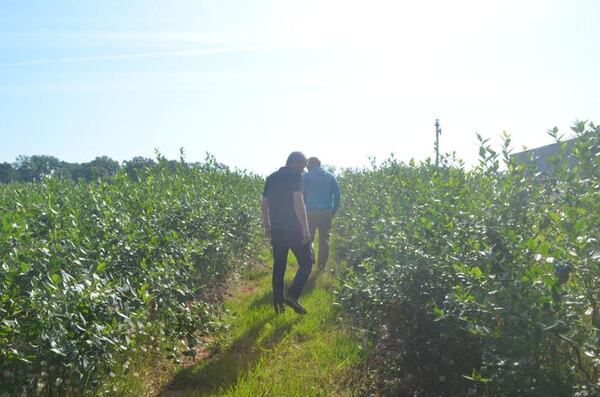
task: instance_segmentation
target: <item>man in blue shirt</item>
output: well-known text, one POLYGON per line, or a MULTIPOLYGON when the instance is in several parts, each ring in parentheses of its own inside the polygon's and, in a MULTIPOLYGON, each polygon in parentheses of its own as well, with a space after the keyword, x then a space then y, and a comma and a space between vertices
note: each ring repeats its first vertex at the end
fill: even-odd
POLYGON ((311 157, 308 161, 308 172, 304 174, 303 178, 304 188, 304 199, 306 207, 310 234, 312 241, 314 239, 317 228, 319 232, 319 244, 318 271, 324 270, 329 254, 329 243, 330 231, 332 220, 339 207, 340 201, 340 192, 338 183, 334 175, 322 169, 320 160, 315 157, 311 157))

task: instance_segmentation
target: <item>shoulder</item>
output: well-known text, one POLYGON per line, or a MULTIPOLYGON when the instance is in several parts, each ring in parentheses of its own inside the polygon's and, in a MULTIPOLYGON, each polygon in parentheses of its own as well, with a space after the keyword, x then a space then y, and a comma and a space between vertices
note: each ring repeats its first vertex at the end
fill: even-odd
POLYGON ((279 171, 276 171, 269 175, 265 178, 265 185, 270 185, 277 184, 277 182, 280 178, 279 171))
POLYGON ((277 170, 266 177, 266 180, 271 180, 276 178, 281 175, 282 171, 283 170, 277 170))

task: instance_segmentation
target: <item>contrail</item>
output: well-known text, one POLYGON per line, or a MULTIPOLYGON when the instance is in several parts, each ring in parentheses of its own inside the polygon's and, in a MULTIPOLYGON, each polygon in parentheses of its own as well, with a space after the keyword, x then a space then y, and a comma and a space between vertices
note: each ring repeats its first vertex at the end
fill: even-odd
POLYGON ((12 62, 0 64, 2 66, 23 66, 49 64, 70 63, 75 63, 95 61, 129 60, 134 59, 152 58, 173 57, 180 57, 199 56, 226 53, 256 52, 274 50, 275 48, 248 47, 244 48, 224 48, 204 49, 180 51, 151 52, 139 53, 119 54, 99 55, 79 57, 54 58, 38 59, 23 61, 12 62))

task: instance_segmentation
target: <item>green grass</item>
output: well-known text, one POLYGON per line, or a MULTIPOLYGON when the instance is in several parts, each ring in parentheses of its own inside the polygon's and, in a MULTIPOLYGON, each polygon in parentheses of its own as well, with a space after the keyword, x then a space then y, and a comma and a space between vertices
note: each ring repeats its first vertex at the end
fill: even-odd
MULTIPOLYGON (((301 317, 288 308, 285 314, 277 316, 272 309, 271 276, 270 268, 265 268, 259 273, 254 273, 248 286, 241 288, 226 304, 229 313, 224 320, 229 328, 216 342, 217 353, 213 357, 178 372, 166 389, 165 396, 183 396, 187 397, 216 396, 352 396, 352 370, 361 358, 361 351, 357 342, 347 332, 341 320, 336 317, 332 293, 332 277, 326 274, 311 275, 301 299, 310 314, 301 317)), ((294 261, 288 267, 286 278, 289 282, 295 273, 296 265, 294 261)))

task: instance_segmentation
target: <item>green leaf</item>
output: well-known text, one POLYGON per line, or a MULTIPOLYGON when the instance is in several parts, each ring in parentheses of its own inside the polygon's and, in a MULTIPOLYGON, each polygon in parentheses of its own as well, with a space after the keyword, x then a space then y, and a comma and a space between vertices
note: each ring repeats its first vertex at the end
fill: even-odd
POLYGON ((553 221, 556 222, 560 222, 561 218, 562 217, 558 214, 554 212, 549 212, 548 214, 553 221))
POLYGON ((105 262, 99 262, 96 267, 95 269, 96 273, 100 273, 107 267, 107 263, 105 262))
POLYGON ((66 354, 61 350, 57 348, 50 348, 50 352, 51 351, 61 356, 66 357, 66 354))

